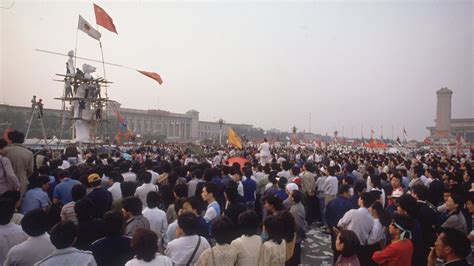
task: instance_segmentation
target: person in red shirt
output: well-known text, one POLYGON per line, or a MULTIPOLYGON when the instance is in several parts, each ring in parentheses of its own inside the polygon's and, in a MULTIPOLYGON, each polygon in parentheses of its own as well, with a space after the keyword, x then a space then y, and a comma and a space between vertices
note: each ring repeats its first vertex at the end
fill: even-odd
POLYGON ((392 238, 391 244, 381 251, 374 252, 372 257, 373 261, 383 266, 411 265, 411 262, 413 254, 413 245, 411 239, 411 232, 412 222, 411 218, 405 215, 396 214, 393 218, 392 222, 389 226, 389 232, 392 238))

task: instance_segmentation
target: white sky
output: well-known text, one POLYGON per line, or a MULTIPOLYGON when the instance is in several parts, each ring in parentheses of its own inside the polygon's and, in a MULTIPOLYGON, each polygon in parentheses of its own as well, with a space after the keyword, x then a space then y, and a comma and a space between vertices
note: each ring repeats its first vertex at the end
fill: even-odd
MULTIPOLYGON (((164 81, 162 86, 132 70, 107 66, 107 78, 115 83, 109 90, 109 97, 122 103, 123 108, 159 109, 182 113, 192 109, 199 110, 201 120, 215 121, 220 118, 233 123, 247 123, 266 129, 275 128, 287 131, 294 125, 301 130, 308 130, 310 112, 312 132, 331 135, 336 130, 350 138, 352 127, 354 137, 360 137, 362 124, 366 138, 372 126, 378 137, 382 126, 384 137, 391 137, 394 126, 394 137, 401 135, 402 126, 406 127, 409 137, 421 140, 428 134, 426 126, 433 125, 436 112, 436 90, 447 85, 453 91, 452 118, 474 117, 474 103, 473 62, 474 6, 472 1, 443 0, 439 1, 371 1, 253 2, 237 1, 219 2, 95 1, 113 17, 119 36, 100 27, 105 61, 160 73, 164 81)), ((95 26, 92 2, 88 1, 16 1, 11 9, 0 9, 0 103, 27 106, 33 94, 43 99, 47 107, 60 108, 60 102, 52 99, 62 94, 62 84, 52 81, 57 73, 64 73, 67 58, 36 52, 35 48, 64 53, 75 48, 78 14, 95 26)), ((80 31, 78 37, 78 56, 100 59, 99 43, 80 31)), ((0 0, 0 5, 7 8, 13 0, 0 0)), ((102 65, 93 63, 102 76, 102 65)), ((78 59, 78 65, 86 63, 78 59)))

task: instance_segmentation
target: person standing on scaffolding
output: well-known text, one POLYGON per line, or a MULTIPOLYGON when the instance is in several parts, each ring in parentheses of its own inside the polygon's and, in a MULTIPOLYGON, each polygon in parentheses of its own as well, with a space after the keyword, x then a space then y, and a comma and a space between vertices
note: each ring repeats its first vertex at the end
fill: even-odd
POLYGON ((31 113, 33 113, 37 103, 36 100, 36 96, 34 95, 31 101, 31 111, 32 109, 31 113))
POLYGON ((37 102, 38 109, 39 109, 38 115, 38 119, 42 119, 43 117, 43 106, 44 104, 42 103, 42 99, 38 99, 40 100, 37 102))

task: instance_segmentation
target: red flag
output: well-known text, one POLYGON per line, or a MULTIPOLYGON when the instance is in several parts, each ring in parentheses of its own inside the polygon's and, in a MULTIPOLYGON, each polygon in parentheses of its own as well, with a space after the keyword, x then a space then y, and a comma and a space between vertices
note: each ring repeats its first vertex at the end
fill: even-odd
POLYGON ((161 85, 163 82, 159 74, 154 72, 150 72, 137 70, 139 72, 144 75, 149 77, 155 80, 161 85))
POLYGON ((8 133, 12 131, 10 127, 9 127, 4 131, 3 138, 3 139, 7 141, 9 145, 10 143, 11 145, 11 142, 8 137, 8 133))
POLYGON ((96 22, 99 26, 100 25, 106 29, 117 34, 118 34, 112 18, 99 6, 95 4, 93 4, 96 18, 96 22))
POLYGON ((117 144, 121 144, 122 142, 122 133, 119 129, 117 133, 115 136, 115 140, 117 144))

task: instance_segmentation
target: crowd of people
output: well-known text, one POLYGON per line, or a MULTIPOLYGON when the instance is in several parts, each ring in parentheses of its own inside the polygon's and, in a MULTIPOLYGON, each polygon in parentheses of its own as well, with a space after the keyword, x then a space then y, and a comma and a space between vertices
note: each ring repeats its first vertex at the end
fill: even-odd
POLYGON ((196 156, 183 144, 166 144, 100 153, 95 148, 79 152, 73 144, 59 154, 44 150, 34 153, 23 146, 24 134, 15 130, 8 134, 9 142, 0 139, 0 264, 8 265, 301 265, 302 245, 310 228, 318 227, 331 237, 334 265, 463 265, 467 265, 474 236, 471 217, 474 213, 474 196, 472 156, 463 154, 452 155, 434 150, 422 152, 388 153, 331 146, 316 149, 272 146, 265 140, 262 144, 238 150, 228 147, 204 147, 205 155, 196 156))

